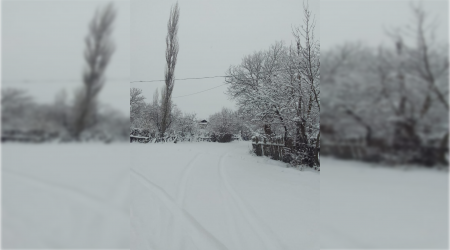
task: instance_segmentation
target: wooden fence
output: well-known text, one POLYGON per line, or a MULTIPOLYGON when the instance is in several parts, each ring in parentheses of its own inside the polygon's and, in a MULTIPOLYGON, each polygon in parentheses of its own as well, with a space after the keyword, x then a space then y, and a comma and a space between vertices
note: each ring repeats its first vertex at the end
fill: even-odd
POLYGON ((1 137, 1 141, 2 143, 7 142, 18 142, 37 143, 41 143, 43 142, 55 140, 60 136, 58 132, 49 132, 41 130, 31 130, 27 131, 15 130, 4 130, 6 131, 2 131, 1 137))
POLYGON ((258 156, 266 156, 272 158, 270 159, 279 160, 283 160, 287 154, 289 150, 289 149, 285 144, 284 140, 281 138, 262 138, 255 136, 252 138, 252 142, 253 152, 258 156))
MULTIPOLYGON (((181 138, 174 135, 172 135, 167 138, 163 139, 155 140, 155 142, 162 142, 160 141, 168 142, 183 141, 187 141, 192 142, 190 141, 201 142, 216 142, 221 139, 220 138, 219 136, 213 137, 210 136, 208 137, 203 136, 197 137, 181 138)), ((130 134, 130 142, 149 143, 149 142, 154 140, 155 138, 154 137, 150 137, 134 135, 130 134)), ((231 137, 230 141, 235 141, 240 140, 240 137, 236 135, 232 135, 229 137, 231 137)))
POLYGON ((448 147, 429 146, 421 145, 368 145, 364 142, 354 142, 342 141, 331 143, 332 142, 322 143, 321 148, 321 154, 325 156, 333 156, 342 159, 352 159, 373 162, 383 162, 395 164, 417 163, 418 164, 431 166, 442 163, 447 165, 446 155, 448 152, 448 147))
POLYGON ((297 160, 301 158, 300 162, 296 162, 295 164, 303 165, 307 165, 315 169, 320 171, 320 165, 319 156, 320 148, 316 148, 308 145, 303 148, 303 152, 304 156, 299 156, 295 149, 294 141, 290 138, 285 141, 283 138, 270 138, 258 137, 256 136, 252 138, 252 144, 253 152, 258 156, 265 156, 269 157, 274 160, 279 160, 288 163, 293 163, 294 158, 295 156, 297 160))
POLYGON ((150 139, 149 137, 140 136, 130 135, 130 142, 134 142, 147 143, 151 140, 150 139))

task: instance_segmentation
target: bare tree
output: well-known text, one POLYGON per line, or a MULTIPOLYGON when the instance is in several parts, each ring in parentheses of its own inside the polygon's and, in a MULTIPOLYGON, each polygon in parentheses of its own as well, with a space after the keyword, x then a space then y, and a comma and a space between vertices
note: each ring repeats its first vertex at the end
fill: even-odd
POLYGON ((411 30, 417 43, 415 51, 410 51, 410 57, 408 58, 413 74, 424 82, 427 87, 425 99, 420 110, 420 119, 424 120, 427 113, 431 113, 438 108, 432 104, 433 95, 444 110, 438 111, 440 115, 446 113, 445 132, 442 136, 440 146, 442 148, 440 157, 441 162, 448 164, 445 154, 448 150, 448 113, 449 109, 448 92, 448 72, 449 67, 448 48, 448 43, 444 44, 440 46, 433 41, 434 36, 438 25, 436 22, 429 22, 430 15, 420 5, 416 6, 412 5, 412 9, 416 20, 416 28, 411 30))
POLYGON ((328 140, 352 139, 363 138, 369 147, 379 148, 377 157, 391 159, 395 158, 399 162, 412 162, 431 165, 440 162, 446 164, 445 155, 448 151, 448 54, 448 45, 432 39, 437 23, 429 22, 431 16, 421 5, 412 5, 413 22, 404 27, 394 28, 387 33, 393 39, 393 46, 389 47, 381 46, 376 50, 370 47, 348 44, 333 49, 322 54, 322 72, 324 72, 323 83, 325 105, 321 112, 322 125, 330 125, 333 129, 328 131, 328 140))
POLYGON ((287 120, 286 113, 283 113, 290 94, 286 93, 284 86, 284 81, 276 79, 281 73, 283 64, 281 63, 286 57, 286 49, 282 42, 277 42, 266 51, 260 51, 244 57, 241 64, 237 66, 231 66, 227 72, 228 77, 224 79, 229 85, 227 94, 236 101, 242 112, 247 116, 252 118, 253 122, 258 121, 265 127, 267 132, 270 133, 268 128, 275 129, 280 126, 284 131, 284 138, 288 136, 287 120))
POLYGON ((175 69, 179 49, 178 40, 177 34, 178 30, 179 10, 178 3, 177 3, 171 8, 169 20, 167 25, 168 31, 166 38, 166 63, 167 63, 165 71, 165 88, 162 92, 162 98, 163 98, 161 107, 162 111, 162 118, 161 122, 160 131, 161 136, 163 136, 169 126, 170 122, 169 120, 170 118, 172 104, 171 103, 172 92, 174 87, 175 69))
POLYGON ((84 57, 87 65, 83 73, 83 86, 76 92, 74 107, 73 136, 78 139, 81 133, 87 128, 95 123, 95 118, 97 111, 97 97, 105 82, 104 74, 114 51, 114 46, 111 38, 111 34, 113 29, 113 23, 116 16, 116 12, 112 4, 109 4, 103 8, 97 11, 89 26, 89 33, 85 40, 86 47, 84 53, 84 57))
POLYGON ((436 29, 439 23, 430 21, 430 16, 422 5, 417 5, 411 4, 414 20, 413 25, 390 33, 390 36, 394 39, 396 47, 396 59, 385 59, 396 62, 393 68, 397 71, 391 81, 395 83, 399 93, 395 98, 397 105, 392 105, 398 120, 395 125, 395 142, 402 144, 414 144, 418 148, 422 145, 426 146, 428 138, 424 134, 440 134, 440 129, 436 128, 436 123, 445 124, 446 129, 441 135, 441 161, 446 164, 445 156, 448 146, 448 112, 449 108, 448 97, 448 69, 449 65, 448 56, 448 43, 441 46, 434 40, 436 29), (440 114, 447 113, 447 117, 442 123, 432 117, 440 114), (407 41, 409 40, 414 41, 410 46, 407 41))
POLYGON ((13 124, 12 121, 22 118, 27 115, 27 111, 30 107, 34 106, 32 98, 26 91, 22 89, 8 88, 2 88, 1 95, 1 111, 2 128, 4 128, 9 124, 13 124))
POLYGON ((134 120, 138 119, 142 114, 143 110, 145 107, 145 101, 144 103, 145 98, 142 94, 142 90, 137 88, 131 88, 130 91, 130 121, 132 125, 134 121, 134 120))
POLYGON ((290 145, 295 141, 296 148, 294 153, 300 158, 308 158, 307 162, 311 165, 319 165, 318 154, 320 135, 320 59, 320 43, 315 37, 315 22, 308 5, 304 3, 304 20, 303 25, 293 30, 293 34, 296 40, 296 46, 287 47, 281 42, 277 42, 265 51, 256 52, 243 58, 242 63, 236 66, 232 66, 227 70, 225 81, 229 85, 227 93, 232 99, 236 100, 240 110, 240 116, 251 119, 246 125, 247 129, 255 125, 260 126, 260 132, 254 131, 258 134, 264 134, 269 137, 283 137, 286 144, 290 145))
POLYGON ((315 19, 312 15, 307 2, 303 4, 304 16, 303 25, 295 29, 293 33, 296 40, 297 49, 298 71, 297 77, 299 93, 296 97, 297 101, 297 115, 299 118, 296 122, 296 146, 299 151, 302 144, 306 145, 310 143, 306 134, 315 134, 315 160, 317 164, 319 163, 318 152, 320 145, 320 91, 320 43, 315 37, 315 19))
POLYGON ((30 103, 32 99, 26 91, 21 89, 9 88, 3 88, 1 92, 2 93, 1 98, 1 104, 2 108, 5 108, 11 105, 17 106, 30 103))

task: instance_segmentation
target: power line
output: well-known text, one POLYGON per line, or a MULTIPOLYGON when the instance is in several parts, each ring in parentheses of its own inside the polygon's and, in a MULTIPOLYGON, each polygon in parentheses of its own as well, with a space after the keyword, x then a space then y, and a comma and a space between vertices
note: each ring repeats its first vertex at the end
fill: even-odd
MULTIPOLYGON (((58 83, 56 84, 74 82, 79 83, 83 82, 83 78, 77 79, 73 78, 71 79, 33 79, 13 80, 1 80, 2 85, 3 84, 27 84, 40 83, 53 84, 58 83)), ((128 81, 130 77, 113 77, 109 78, 105 78, 105 82, 112 81, 128 81)))
MULTIPOLYGON (((21 84, 44 83, 54 83, 77 82, 82 82, 83 80, 82 78, 78 79, 73 78, 71 79, 27 79, 17 80, 19 79, 13 80, 1 80, 1 83, 16 84, 21 84)), ((209 79, 216 78, 233 77, 233 75, 221 75, 219 76, 211 76, 199 77, 185 78, 175 79, 176 81, 191 80, 209 79)), ((122 76, 124 77, 112 77, 108 78, 108 77, 105 78, 106 82, 111 81, 125 81, 129 79, 131 77, 122 76)), ((163 82, 166 80, 141 80, 139 81, 132 81, 128 83, 149 82, 163 82)), ((258 71, 260 72, 255 72, 255 74, 263 74, 268 72, 266 71, 258 71)), ((278 70, 274 70, 270 73, 274 72, 285 71, 287 70, 280 69, 278 70)), ((251 73, 244 73, 245 75, 249 75, 251 73)))
POLYGON ((211 90, 225 85, 227 84, 221 84, 223 85, 219 85, 215 87, 208 89, 198 92, 186 95, 178 96, 172 98, 175 98, 185 97, 197 94, 211 90))
MULTIPOLYGON (((175 79, 176 81, 187 80, 192 80, 205 79, 216 78, 231 77, 229 76, 210 76, 208 77, 201 77, 189 78, 175 79)), ((166 80, 151 80, 147 81, 132 81, 129 83, 144 82, 163 82, 166 80)))
MULTIPOLYGON (((199 77, 185 78, 177 79, 173 79, 176 81, 189 80, 208 79, 215 78, 234 77, 233 75, 224 75, 220 76, 213 76, 199 77)), ((260 71, 253 73, 256 74, 260 74, 277 72, 281 72, 286 71, 287 73, 287 70, 283 69, 277 69, 279 70, 265 71, 260 71)), ((131 81, 130 83, 138 83, 149 82, 147 83, 154 82, 165 82, 165 80, 141 80, 139 81, 131 81)), ((244 73, 244 75, 248 75, 252 73, 244 73)))
MULTIPOLYGON (((198 77, 188 78, 176 79, 174 79, 178 81, 183 80, 204 79, 217 78, 230 77, 234 77, 231 75, 225 75, 223 76, 216 76, 198 77)), ((185 97, 198 94, 201 93, 226 85, 226 84, 227 83, 223 84, 204 90, 190 94, 180 96, 172 97, 174 98, 178 98, 185 97)), ((148 81, 133 81, 129 83, 144 82, 163 82, 166 80, 150 80, 148 81)), ((280 69, 278 70, 274 70, 270 72, 270 73, 283 71, 287 71, 288 70, 280 69)), ((260 71, 256 73, 268 73, 267 71, 260 71)))
MULTIPOLYGON (((216 78, 231 77, 229 76, 209 76, 205 77, 197 77, 189 78, 175 79, 176 81, 189 80, 207 79, 216 78)), ((172 98, 178 98, 185 97, 198 94, 226 85, 227 84, 222 84, 215 87, 204 90, 186 95, 178 96, 172 98)), ((163 82, 166 80, 150 80, 148 81, 133 81, 129 83, 144 82, 163 82)))

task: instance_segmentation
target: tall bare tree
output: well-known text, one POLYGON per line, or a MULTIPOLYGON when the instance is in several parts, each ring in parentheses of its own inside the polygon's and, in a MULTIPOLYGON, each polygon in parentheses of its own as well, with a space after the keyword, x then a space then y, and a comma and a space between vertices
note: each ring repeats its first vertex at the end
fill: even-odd
POLYGON ((161 136, 163 136, 170 124, 170 119, 172 106, 171 101, 172 93, 174 86, 175 74, 175 69, 179 47, 177 34, 178 30, 179 12, 178 2, 171 8, 169 20, 167 24, 168 32, 166 38, 166 63, 165 74, 165 89, 161 92, 163 93, 162 98, 163 98, 161 108, 162 117, 160 131, 161 136))
MULTIPOLYGON (((448 42, 443 44, 437 44, 434 39, 438 25, 436 22, 431 22, 432 15, 425 10, 422 5, 413 5, 412 3, 411 7, 415 17, 416 27, 409 30, 412 34, 412 38, 417 41, 415 47, 411 48, 406 48, 408 63, 406 66, 409 67, 410 74, 422 81, 426 88, 424 95, 426 96, 421 104, 420 113, 420 117, 422 120, 433 107, 433 99, 436 99, 437 103, 448 112, 449 110, 448 85, 448 72, 449 68, 448 47, 448 42)), ((444 137, 444 140, 448 140, 448 131, 444 137)), ((405 36, 409 35, 406 32, 405 36)))
POLYGON ((293 31, 297 46, 298 64, 298 75, 297 73, 299 91, 297 108, 297 116, 301 118, 296 122, 296 146, 299 150, 301 144, 309 144, 306 133, 316 134, 315 143, 315 159, 319 164, 319 157, 318 152, 320 145, 320 64, 320 42, 315 36, 315 19, 310 10, 308 2, 303 3, 304 16, 303 25, 297 28, 293 31))
POLYGON ((95 118, 97 111, 97 97, 105 82, 104 74, 114 51, 114 46, 111 38, 111 34, 113 29, 113 23, 116 16, 116 12, 113 5, 110 3, 103 8, 96 11, 95 15, 89 26, 89 32, 85 40, 86 47, 84 52, 84 56, 86 63, 86 67, 83 73, 83 81, 84 85, 76 92, 74 107, 73 137, 79 139, 81 133, 87 128, 95 124, 95 118))

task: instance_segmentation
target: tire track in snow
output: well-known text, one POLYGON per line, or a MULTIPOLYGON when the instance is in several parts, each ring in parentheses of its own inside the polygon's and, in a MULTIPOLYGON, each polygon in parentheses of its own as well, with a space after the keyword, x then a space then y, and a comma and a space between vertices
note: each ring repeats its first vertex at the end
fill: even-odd
MULTIPOLYGON (((255 249, 251 246, 252 240, 249 240, 249 236, 242 227, 238 226, 241 221, 235 214, 241 214, 239 208, 235 205, 231 196, 228 192, 225 186, 224 182, 221 178, 220 169, 220 160, 217 166, 217 174, 219 186, 219 191, 224 201, 225 207, 227 211, 226 216, 226 221, 230 235, 233 245, 232 249, 255 249)), ((257 234, 255 234, 258 238, 261 243, 262 241, 257 234)), ((225 156, 223 155, 218 160, 225 156)), ((254 231, 250 228, 253 233, 254 231)))
POLYGON ((187 183, 189 179, 190 174, 192 170, 195 165, 194 164, 196 160, 199 156, 202 153, 197 153, 194 157, 187 165, 183 170, 182 175, 179 186, 178 187, 177 198, 177 202, 181 208, 182 206, 183 208, 186 193, 187 185, 187 183))
POLYGON ((235 191, 231 186, 228 181, 225 173, 224 166, 224 160, 228 153, 223 154, 219 161, 219 172, 220 178, 223 182, 227 192, 230 194, 234 202, 245 219, 252 229, 257 235, 261 240, 268 250, 277 249, 287 249, 287 247, 280 241, 269 227, 258 217, 253 209, 248 205, 244 201, 235 191))
POLYGON ((182 224, 190 229, 189 232, 193 232, 197 235, 196 239, 200 239, 200 242, 195 242, 191 235, 188 235, 191 239, 194 244, 194 246, 198 248, 206 243, 205 247, 199 249, 218 250, 228 250, 225 245, 221 242, 205 229, 201 225, 200 223, 174 201, 167 193, 164 189, 154 183, 149 179, 134 169, 131 169, 132 174, 159 199, 161 200, 174 216, 174 219, 180 220, 182 224))
POLYGON ((94 211, 98 212, 100 214, 104 214, 106 210, 112 213, 123 221, 129 221, 129 214, 121 210, 121 209, 106 202, 102 201, 102 199, 84 191, 68 186, 58 183, 56 183, 33 176, 29 174, 22 173, 3 168, 3 174, 9 175, 34 186, 42 188, 42 189, 51 193, 59 194, 65 197, 69 197, 85 206, 90 208, 94 211))

